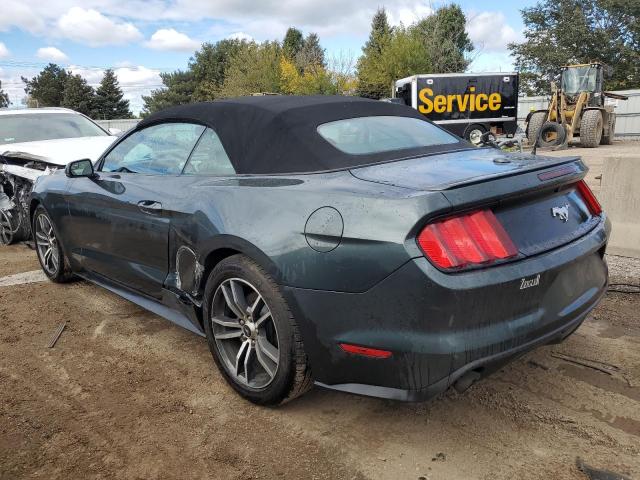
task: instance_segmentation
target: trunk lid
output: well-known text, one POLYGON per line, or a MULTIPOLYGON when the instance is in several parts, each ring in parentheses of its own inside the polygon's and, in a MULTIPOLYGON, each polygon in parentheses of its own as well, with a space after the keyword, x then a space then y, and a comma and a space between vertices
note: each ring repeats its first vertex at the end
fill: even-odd
POLYGON ((438 155, 355 169, 351 171, 354 176, 362 180, 420 191, 439 191, 450 202, 450 208, 441 212, 429 212, 430 218, 426 223, 483 209, 490 209, 516 246, 519 258, 530 256, 564 245, 584 235, 598 224, 601 216, 593 215, 585 199, 578 189, 577 184, 584 176, 586 169, 578 157, 553 158, 519 154, 510 154, 493 149, 475 149, 475 150, 438 155))
POLYGON ((494 213, 522 255, 531 256, 566 244, 580 237, 588 232, 598 224, 600 217, 592 215, 586 202, 574 184, 570 184, 558 189, 544 190, 538 194, 506 201, 493 208, 494 213))
POLYGON ((580 158, 575 156, 560 158, 556 158, 525 154, 509 154, 493 148, 473 148, 473 149, 405 160, 352 169, 351 174, 361 180, 417 190, 437 191, 450 189, 462 185, 486 181, 495 178, 502 177, 576 161, 580 158))

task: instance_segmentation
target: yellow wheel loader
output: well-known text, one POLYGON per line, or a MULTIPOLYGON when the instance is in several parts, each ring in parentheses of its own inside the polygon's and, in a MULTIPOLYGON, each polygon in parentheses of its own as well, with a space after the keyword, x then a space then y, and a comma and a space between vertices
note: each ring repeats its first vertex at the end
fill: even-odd
POLYGON ((611 144, 614 136, 616 119, 613 106, 605 104, 605 97, 624 100, 628 97, 603 91, 604 75, 610 75, 611 69, 598 61, 593 63, 562 66, 561 71, 560 88, 552 83, 552 96, 548 109, 529 112, 527 119, 527 136, 530 143, 543 147, 565 148, 575 137, 579 137, 582 146, 592 148, 602 144, 611 144))

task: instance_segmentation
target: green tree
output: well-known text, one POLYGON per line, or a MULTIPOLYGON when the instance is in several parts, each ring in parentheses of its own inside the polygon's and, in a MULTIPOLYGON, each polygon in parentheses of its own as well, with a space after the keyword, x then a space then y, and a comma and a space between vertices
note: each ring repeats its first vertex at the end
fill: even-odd
POLYGON ((309 33, 304 39, 302 45, 295 58, 295 62, 301 72, 305 72, 311 69, 312 71, 326 68, 325 51, 321 46, 319 38, 316 33, 309 33))
POLYGON ((124 96, 119 84, 117 77, 112 69, 107 69, 105 72, 100 84, 96 90, 95 105, 95 117, 101 119, 120 119, 132 117, 129 107, 129 101, 123 98, 124 96))
POLYGON ((24 91, 37 106, 44 107, 57 107, 61 105, 64 93, 64 89, 69 72, 55 64, 50 63, 36 76, 29 80, 23 76, 21 78, 25 85, 24 91))
POLYGON ((171 106, 192 103, 196 84, 192 71, 179 71, 160 73, 164 87, 159 89, 153 90, 149 96, 142 96, 143 104, 142 116, 145 117, 150 114, 171 106))
POLYGON ((606 81, 605 87, 609 90, 635 88, 640 84, 640 20, 640 2, 628 0, 541 0, 535 6, 521 10, 525 27, 524 42, 509 44, 516 68, 521 74, 521 86, 526 94, 544 94, 550 92, 550 81, 557 79, 561 65, 601 61, 613 67, 613 76, 606 81))
POLYGON ((213 44, 209 43, 203 44, 200 50, 195 52, 189 63, 189 70, 193 76, 193 80, 196 85, 194 90, 193 101, 201 101, 212 100, 218 97, 218 92, 225 80, 226 72, 232 58, 246 46, 246 40, 230 39, 224 39, 213 44))
POLYGON ((95 90, 89 85, 85 79, 78 74, 70 74, 67 78, 61 103, 62 107, 70 108, 83 114, 89 116, 93 116, 95 107, 95 90))
POLYGON ((462 10, 458 5, 452 4, 438 9, 431 15, 419 21, 412 29, 414 34, 419 36, 429 54, 432 72, 445 73, 463 72, 470 63, 465 55, 475 50, 466 30, 466 18, 462 10))
POLYGON ((9 100, 8 94, 2 90, 2 83, 0 80, 0 108, 7 107, 12 103, 9 100))
POLYGON ((392 30, 389 24, 386 12, 384 8, 380 8, 376 12, 372 20, 369 38, 363 48, 363 54, 359 59, 357 65, 357 76, 358 80, 357 84, 356 91, 359 96, 378 99, 383 97, 388 90, 388 86, 380 82, 385 80, 380 78, 376 70, 380 63, 380 60, 383 49, 390 41, 392 30))
POLYGON ((407 76, 422 73, 439 73, 462 72, 468 65, 467 54, 473 50, 473 46, 466 32, 466 17, 458 5, 448 5, 437 9, 433 14, 407 27, 403 26, 390 30, 384 10, 379 10, 374 17, 370 37, 363 49, 363 55, 357 65, 358 80, 357 93, 362 96, 378 99, 391 94, 391 88, 394 81, 407 76))
POLYGON ((261 93, 281 93, 280 62, 282 54, 282 47, 278 41, 268 41, 263 43, 247 42, 243 47, 231 60, 226 71, 225 80, 219 92, 220 97, 231 97, 261 93))
POLYGON ((304 43, 303 35, 301 31, 291 26, 287 31, 284 38, 283 43, 283 53, 287 59, 294 60, 302 48, 304 43))

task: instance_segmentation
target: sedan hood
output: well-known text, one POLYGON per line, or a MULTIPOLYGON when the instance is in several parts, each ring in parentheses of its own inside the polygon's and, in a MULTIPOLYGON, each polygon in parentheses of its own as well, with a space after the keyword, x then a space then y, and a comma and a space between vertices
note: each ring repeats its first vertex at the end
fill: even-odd
POLYGON ((361 180, 418 190, 444 190, 464 184, 475 183, 498 177, 507 176, 569 162, 580 159, 576 156, 560 158, 547 157, 538 155, 520 154, 511 154, 491 148, 475 148, 468 150, 422 157, 352 169, 351 173, 357 178, 361 180))
POLYGON ((59 139, 0 145, 0 155, 18 157, 24 157, 45 162, 53 165, 64 166, 72 161, 81 159, 88 158, 95 162, 104 151, 116 140, 117 136, 95 136, 93 137, 86 137, 59 139))

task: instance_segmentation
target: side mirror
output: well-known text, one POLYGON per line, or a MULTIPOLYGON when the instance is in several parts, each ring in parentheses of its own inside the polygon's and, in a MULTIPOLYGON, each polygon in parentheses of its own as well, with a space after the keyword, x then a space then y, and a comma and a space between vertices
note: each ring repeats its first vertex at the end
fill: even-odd
POLYGON ((71 161, 65 168, 65 173, 67 177, 71 178, 75 178, 84 177, 91 178, 95 177, 95 174, 92 161, 89 159, 80 159, 82 160, 71 161))
POLYGON ((108 130, 109 133, 114 136, 118 136, 122 134, 122 130, 118 128, 109 127, 108 130))

